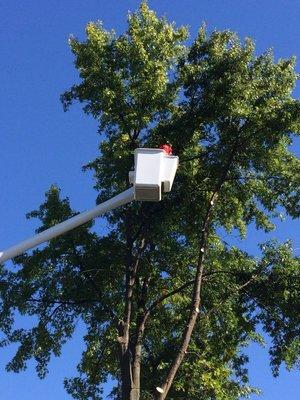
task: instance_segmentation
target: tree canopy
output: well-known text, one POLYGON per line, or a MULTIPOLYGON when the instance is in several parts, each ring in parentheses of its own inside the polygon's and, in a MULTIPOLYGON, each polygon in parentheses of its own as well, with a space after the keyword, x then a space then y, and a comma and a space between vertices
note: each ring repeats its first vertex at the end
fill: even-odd
MULTIPOLYGON (((300 132, 300 102, 292 95, 297 79, 294 58, 275 60, 271 50, 257 56, 252 39, 241 40, 231 31, 214 31, 209 34, 203 25, 194 41, 187 42, 188 30, 159 17, 143 1, 139 9, 128 16, 128 27, 124 34, 107 31, 99 21, 86 26, 86 40, 80 41, 72 36, 69 42, 81 80, 61 96, 65 111, 76 101, 82 102, 84 111, 99 121, 99 156, 83 168, 94 172, 98 204, 129 187, 128 172, 133 165, 133 150, 138 147, 155 147, 169 140, 181 161, 172 191, 160 203, 135 202, 107 214, 108 232, 97 232, 90 223, 52 240, 46 246, 14 259, 15 269, 1 267, 0 292, 0 328, 5 336, 0 345, 19 343, 18 351, 7 366, 7 370, 18 372, 26 368, 27 361, 34 358, 39 377, 44 378, 52 354, 59 355, 64 344, 71 338, 79 319, 85 324, 84 349, 78 368, 78 377, 64 380, 66 389, 76 400, 100 400, 103 384, 111 377, 117 382, 111 397, 115 399, 173 399, 236 400, 256 392, 248 383, 246 347, 253 341, 263 341, 262 330, 271 338, 270 361, 273 374, 277 376, 281 363, 289 368, 300 367, 300 264, 289 241, 281 243, 274 240, 259 244, 255 255, 227 242, 228 235, 238 232, 242 239, 246 239, 248 226, 268 232, 274 228, 282 213, 294 219, 300 217, 300 161, 290 148, 294 139, 300 132), (17 329, 14 324, 15 312, 36 317, 31 329, 17 329)), ((44 203, 27 216, 40 220, 39 232, 76 214, 67 198, 61 198, 59 189, 53 185, 46 194, 44 203)))

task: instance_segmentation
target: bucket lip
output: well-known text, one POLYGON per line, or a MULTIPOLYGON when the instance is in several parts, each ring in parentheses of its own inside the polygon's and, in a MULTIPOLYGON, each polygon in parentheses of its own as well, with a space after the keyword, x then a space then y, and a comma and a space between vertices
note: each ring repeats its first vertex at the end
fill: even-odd
POLYGON ((137 153, 145 152, 146 153, 164 153, 166 152, 162 149, 156 148, 155 149, 151 148, 136 148, 134 152, 137 153))
POLYGON ((163 153, 164 156, 168 158, 171 158, 179 160, 179 157, 173 154, 171 155, 166 153, 163 149, 155 148, 156 149, 150 148, 136 148, 134 151, 134 153, 135 155, 143 153, 145 154, 154 153, 163 153))

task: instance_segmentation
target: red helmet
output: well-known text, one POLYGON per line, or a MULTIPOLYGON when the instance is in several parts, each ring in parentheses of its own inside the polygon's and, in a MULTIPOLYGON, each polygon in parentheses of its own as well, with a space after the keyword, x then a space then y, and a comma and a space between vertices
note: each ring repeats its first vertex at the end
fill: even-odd
POLYGON ((172 145, 169 143, 165 143, 167 144, 163 144, 159 145, 159 148, 163 150, 164 150, 165 153, 169 155, 172 155, 173 151, 172 145))

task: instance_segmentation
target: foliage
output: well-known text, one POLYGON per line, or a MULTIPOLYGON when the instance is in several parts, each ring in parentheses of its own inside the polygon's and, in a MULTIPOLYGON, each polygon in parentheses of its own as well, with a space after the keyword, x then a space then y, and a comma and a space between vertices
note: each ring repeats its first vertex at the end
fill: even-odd
MULTIPOLYGON (((290 151, 294 136, 300 133, 300 102, 291 96, 297 80, 294 58, 276 61, 271 50, 257 57, 253 43, 249 38, 243 42, 231 31, 215 31, 208 35, 203 26, 191 46, 183 45, 187 37, 187 28, 178 28, 159 17, 143 2, 137 12, 129 15, 127 32, 119 36, 104 29, 100 22, 88 24, 84 43, 72 37, 70 43, 81 80, 61 97, 66 110, 74 100, 83 103, 84 111, 98 120, 101 139, 98 157, 84 168, 94 170, 98 203, 128 187, 128 171, 132 166, 133 149, 142 146, 155 146, 168 140, 172 143, 181 161, 173 191, 159 203, 130 204, 107 214, 110 231, 105 236, 94 232, 90 223, 52 241, 43 248, 17 258, 15 270, 1 269, 0 293, 1 301, 0 327, 6 337, 1 344, 20 343, 19 349, 7 368, 16 372, 25 368, 28 360, 34 357, 40 378, 45 376, 51 355, 59 355, 63 345, 72 335, 79 319, 86 325, 85 348, 78 368, 79 377, 65 381, 66 390, 77 399, 101 399, 101 386, 112 376, 118 383, 111 396, 123 399, 127 368, 137 371, 134 361, 141 359, 141 399, 159 398, 154 388, 164 384, 173 361, 180 347, 189 316, 193 311, 194 282, 200 263, 202 268, 201 307, 188 348, 168 394, 169 399, 199 399, 234 400, 251 395, 256 390, 249 387, 244 350, 252 340, 261 341, 260 328, 271 338, 270 360, 275 376, 283 362, 289 368, 298 367, 300 358, 300 281, 299 258, 294 256, 290 243, 269 242, 261 245, 257 257, 227 243, 222 232, 238 231, 245 239, 249 224, 267 232, 274 228, 278 216, 284 213, 293 218, 300 216, 300 160, 290 151), (13 316, 16 312, 38 318, 31 330, 15 329, 13 316)), ((53 186, 46 194, 45 202, 28 217, 40 219, 41 231, 75 214, 68 199, 62 199, 57 188, 53 186)))

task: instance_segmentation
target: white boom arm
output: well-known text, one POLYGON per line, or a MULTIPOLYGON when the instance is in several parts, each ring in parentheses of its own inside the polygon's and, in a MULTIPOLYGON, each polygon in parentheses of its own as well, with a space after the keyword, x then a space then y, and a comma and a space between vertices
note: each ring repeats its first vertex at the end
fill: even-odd
POLYGON ((0 252, 0 264, 23 253, 28 250, 37 246, 69 231, 99 216, 104 213, 134 200, 143 201, 161 201, 161 191, 170 192, 178 165, 178 157, 167 155, 162 149, 149 149, 144 148, 135 150, 135 170, 129 173, 130 182, 134 186, 105 202, 89 210, 79 214, 44 231, 18 244, 0 252))
POLYGON ((130 202, 134 199, 134 191, 132 187, 109 200, 89 210, 75 216, 48 229, 16 245, 11 247, 0 253, 0 264, 7 260, 15 257, 30 249, 35 247, 40 244, 46 242, 75 228, 108 211, 130 202))

